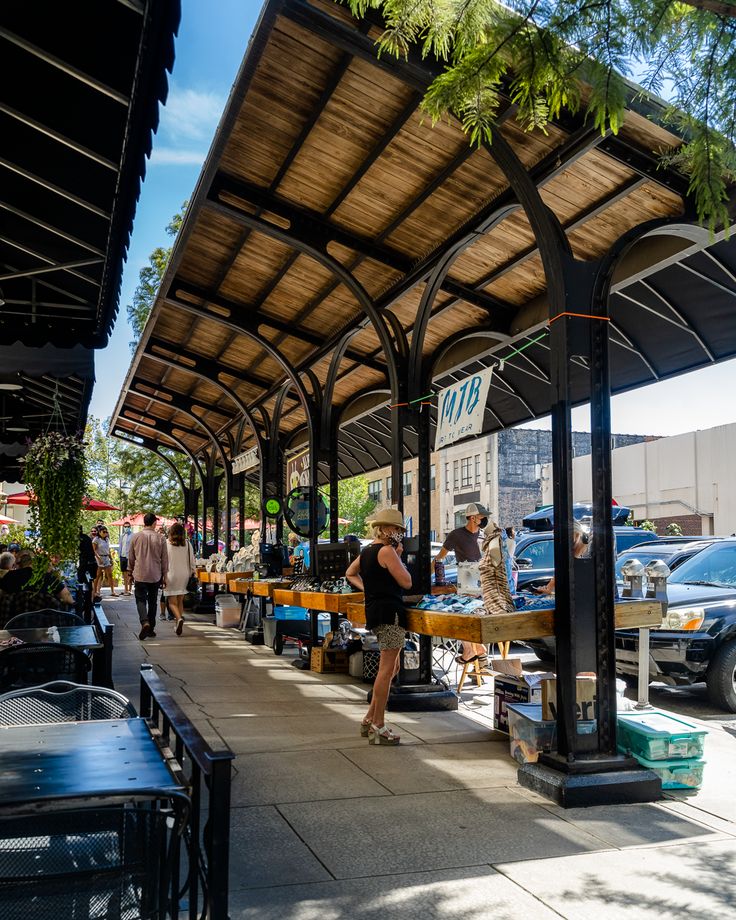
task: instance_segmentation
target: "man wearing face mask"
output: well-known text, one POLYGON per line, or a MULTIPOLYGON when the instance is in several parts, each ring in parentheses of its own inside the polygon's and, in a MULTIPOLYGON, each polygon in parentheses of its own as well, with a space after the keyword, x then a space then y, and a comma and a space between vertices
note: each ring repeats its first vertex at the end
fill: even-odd
POLYGON ((128 553, 132 536, 131 524, 125 520, 123 527, 119 549, 119 559, 121 571, 124 581, 124 588, 123 595, 131 595, 131 577, 128 571, 128 553))
MULTIPOLYGON (((466 525, 450 532, 446 538, 440 551, 432 562, 442 561, 449 552, 454 552, 458 562, 479 562, 482 556, 479 539, 482 531, 488 523, 488 512, 482 504, 470 503, 465 509, 466 525)), ((463 641, 462 646, 462 654, 457 660, 461 663, 480 659, 482 667, 487 663, 485 659, 487 652, 485 645, 463 641)))

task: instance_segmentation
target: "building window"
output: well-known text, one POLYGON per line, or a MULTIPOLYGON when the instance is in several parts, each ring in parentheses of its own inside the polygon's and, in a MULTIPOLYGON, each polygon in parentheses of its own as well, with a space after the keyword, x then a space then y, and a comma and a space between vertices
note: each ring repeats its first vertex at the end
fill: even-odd
POLYGON ((486 482, 492 482, 492 456, 490 451, 486 451, 485 457, 485 461, 486 471, 485 469, 486 482))
POLYGON ((474 463, 475 485, 476 488, 479 488, 481 483, 481 471, 480 467, 481 463, 481 459, 480 454, 474 455, 474 463))
POLYGON ((453 460, 453 481, 454 491, 458 492, 459 488, 459 464, 458 460, 453 460))
POLYGON ((449 462, 445 462, 444 466, 445 468, 445 491, 450 491, 450 466, 449 462))
POLYGON ((392 477, 388 476, 386 479, 386 499, 389 504, 393 501, 392 486, 392 477))
POLYGON ((435 492, 436 486, 436 469, 435 464, 431 464, 430 469, 430 490, 435 492))
POLYGON ((461 459, 461 488, 470 488, 472 485, 472 457, 467 457, 461 459))
POLYGON ((382 500, 382 480, 368 481, 368 497, 379 505, 382 500))
POLYGON ((403 477, 403 495, 406 497, 411 496, 412 492, 412 476, 411 472, 404 472, 403 477))

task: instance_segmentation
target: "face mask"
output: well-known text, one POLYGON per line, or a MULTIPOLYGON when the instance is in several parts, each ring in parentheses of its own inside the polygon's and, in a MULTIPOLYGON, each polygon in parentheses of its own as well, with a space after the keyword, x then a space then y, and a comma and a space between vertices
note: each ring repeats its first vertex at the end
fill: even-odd
POLYGON ((481 529, 482 529, 486 527, 488 523, 488 517, 485 517, 485 516, 480 518, 479 525, 481 529))
POLYGON ((403 538, 403 534, 399 532, 396 531, 389 533, 386 537, 390 545, 396 548, 401 544, 403 538))

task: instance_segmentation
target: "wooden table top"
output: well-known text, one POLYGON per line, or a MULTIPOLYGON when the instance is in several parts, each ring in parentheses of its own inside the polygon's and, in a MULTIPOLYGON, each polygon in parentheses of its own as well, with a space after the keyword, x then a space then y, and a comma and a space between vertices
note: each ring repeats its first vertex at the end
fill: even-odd
POLYGON ((349 605, 355 603, 362 603, 365 595, 361 592, 352 592, 348 594, 310 591, 296 591, 280 589, 274 592, 273 597, 274 603, 278 605, 301 607, 334 613, 346 614, 349 605))
MULTIPOLYGON (((472 614, 463 614, 407 608, 408 630, 419 634, 464 640, 483 644, 541 638, 554 635, 554 609, 515 612, 506 614, 476 616, 472 614)), ((615 608, 615 625, 617 629, 661 625, 664 605, 657 601, 645 600, 617 601, 615 608)), ((363 603, 350 603, 346 610, 347 618, 355 625, 365 624, 365 611, 363 603)))

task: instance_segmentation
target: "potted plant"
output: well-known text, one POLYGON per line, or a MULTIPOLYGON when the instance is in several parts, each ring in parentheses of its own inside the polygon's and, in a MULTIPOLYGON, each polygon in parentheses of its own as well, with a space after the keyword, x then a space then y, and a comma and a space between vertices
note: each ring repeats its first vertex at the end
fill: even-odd
POLYGON ((85 446, 81 436, 51 431, 33 440, 24 458, 24 479, 30 499, 29 509, 30 527, 35 548, 39 555, 39 563, 33 579, 41 578, 50 561, 57 565, 77 559, 79 546, 79 530, 86 484, 85 446))

